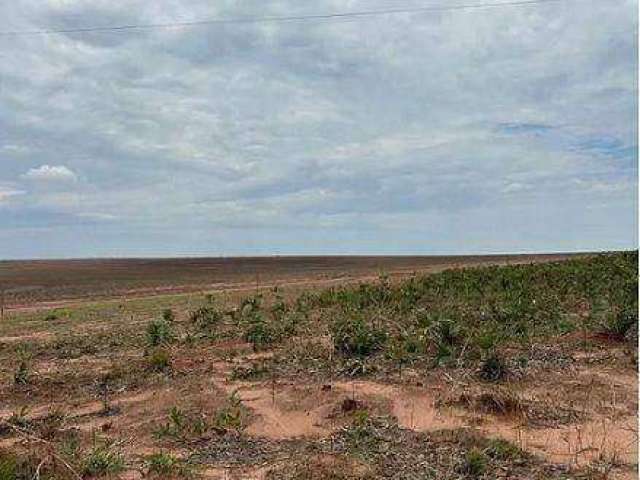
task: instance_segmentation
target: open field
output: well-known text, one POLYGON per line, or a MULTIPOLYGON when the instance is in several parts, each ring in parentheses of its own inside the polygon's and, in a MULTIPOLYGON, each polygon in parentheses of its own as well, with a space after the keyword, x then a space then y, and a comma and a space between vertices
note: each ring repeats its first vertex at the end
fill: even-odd
POLYGON ((297 257, 293 256, 275 257, 193 258, 169 259, 125 259, 0 261, 0 291, 4 290, 5 305, 10 308, 25 307, 49 303, 56 305, 82 300, 153 295, 251 287, 285 283, 332 282, 377 275, 382 272, 389 274, 436 271, 450 267, 465 265, 536 262, 569 258, 569 254, 543 255, 447 256, 395 256, 383 257, 351 256, 297 257))
POLYGON ((638 252, 564 258, 518 257, 503 258, 427 259, 357 259, 340 269, 332 262, 288 260, 277 268, 264 265, 256 290, 254 270, 198 273, 197 266, 174 270, 151 260, 153 274, 120 272, 113 260, 98 282, 99 262, 80 262, 68 279, 56 281, 56 262, 38 268, 50 273, 39 283, 32 263, 3 264, 3 280, 22 287, 42 285, 28 297, 12 296, 11 305, 73 299, 85 300, 52 308, 9 309, 0 325, 0 479, 156 478, 261 479, 637 479, 637 394, 638 252), (127 291, 162 287, 181 287, 155 296, 125 295, 127 291))

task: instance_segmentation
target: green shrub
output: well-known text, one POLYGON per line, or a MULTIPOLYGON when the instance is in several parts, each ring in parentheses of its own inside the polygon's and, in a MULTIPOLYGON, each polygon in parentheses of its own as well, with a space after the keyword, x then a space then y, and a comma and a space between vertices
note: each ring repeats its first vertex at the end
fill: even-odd
POLYGON ((439 343, 449 346, 454 346, 460 343, 462 339, 462 331, 460 324, 449 319, 441 319, 435 323, 435 332, 439 343))
POLYGON ((256 312, 249 321, 244 334, 244 339, 253 345, 254 350, 258 350, 272 344, 277 341, 278 337, 277 333, 273 325, 267 323, 262 314, 256 312))
POLYGON ((496 331, 492 330, 482 332, 475 337, 475 344, 482 350, 486 352, 491 351, 500 343, 500 337, 496 331))
POLYGON ((387 334, 384 330, 374 327, 358 316, 355 318, 341 317, 331 325, 331 333, 334 346, 337 351, 346 356, 368 356, 380 350, 387 340, 387 334))
POLYGON ((604 332, 621 339, 623 339, 633 326, 638 324, 638 312, 626 309, 619 312, 612 312, 605 316, 605 321, 600 325, 604 332))
MULTIPOLYGON (((27 415, 29 410, 28 406, 22 406, 19 411, 14 411, 11 415, 7 420, 8 424, 12 425, 24 430, 31 428, 33 426, 31 421, 28 419, 27 415)), ((0 432, 2 432, 1 428, 0 432)))
POLYGON ((171 367, 171 358, 170 353, 168 350, 161 348, 155 348, 151 353, 148 358, 149 368, 153 371, 160 372, 165 371, 171 367))
POLYGON ((237 393, 238 392, 233 392, 227 399, 226 405, 216 411, 214 418, 213 427, 221 433, 231 430, 238 432, 240 432, 246 428, 247 419, 248 413, 237 393))
POLYGON ((172 309, 168 308, 163 310, 162 315, 162 319, 166 322, 171 322, 175 321, 175 315, 172 309))
POLYGON ((524 456, 524 452, 517 446, 503 439, 491 439, 488 446, 485 450, 486 455, 497 460, 503 461, 508 460, 513 460, 524 456))
POLYGON ((183 441, 190 437, 203 435, 209 428, 206 418, 204 414, 187 414, 177 406, 173 406, 169 412, 168 417, 168 421, 156 429, 154 433, 158 438, 170 437, 176 440, 183 441))
POLYGON ((496 382, 501 380, 508 374, 508 369, 504 360, 498 354, 494 353, 486 358, 482 363, 478 374, 480 378, 486 381, 496 382))
POLYGON ((18 460, 16 456, 12 454, 0 451, 0 480, 15 480, 20 478, 18 470, 18 460))
POLYGON ((170 322, 163 320, 155 320, 150 322, 147 326, 146 336, 148 345, 155 346, 165 345, 173 342, 174 338, 170 322))
POLYGON ((240 321, 246 321, 247 319, 251 319, 253 315, 261 311, 262 301, 262 295, 254 295, 256 296, 246 298, 241 301, 238 311, 240 316, 240 321))
POLYGON ((21 360, 14 374, 14 381, 16 385, 25 385, 29 382, 30 370, 29 363, 25 360, 21 360))
POLYGON ((262 363, 257 363, 253 362, 250 366, 238 366, 234 367, 231 373, 230 378, 231 381, 244 380, 256 380, 261 379, 268 375, 272 371, 262 363))
POLYGON ((61 433, 67 419, 67 413, 60 408, 52 408, 40 421, 38 427, 38 432, 40 437, 46 440, 51 440, 61 433))
POLYGON ((455 352, 454 347, 444 343, 438 343, 437 346, 435 356, 435 365, 439 366, 443 366, 449 364, 455 357, 455 352))
POLYGON ((186 417, 183 411, 176 406, 173 406, 169 412, 168 417, 168 421, 158 427, 154 433, 158 438, 169 437, 180 437, 186 424, 186 417))
POLYGON ((402 375, 402 369, 403 365, 410 363, 419 357, 427 354, 427 344, 425 336, 413 331, 404 331, 399 335, 386 343, 386 357, 396 363, 399 367, 400 371, 400 375, 402 375))
POLYGON ((375 420, 371 418, 366 410, 359 410, 354 412, 352 423, 345 431, 347 444, 347 448, 356 455, 365 455, 369 452, 376 451, 382 440, 377 434, 374 423, 375 420))
POLYGON ((31 360, 32 356, 31 353, 26 345, 19 345, 16 350, 16 356, 18 360, 18 365, 14 374, 14 383, 17 385, 25 385, 29 382, 29 378, 31 374, 31 360))
POLYGON ((270 311, 274 319, 282 319, 287 312, 288 312, 288 308, 282 296, 277 295, 275 301, 271 307, 270 311))
POLYGON ((189 317, 190 321, 198 330, 205 331, 209 330, 218 325, 222 321, 223 317, 222 313, 213 306, 203 306, 194 311, 191 312, 189 317))
POLYGON ((460 466, 460 472, 465 474, 474 478, 479 477, 484 474, 487 468, 487 456, 481 451, 474 448, 467 452, 460 466))
POLYGON ((94 438, 94 443, 92 448, 89 452, 83 463, 82 473, 85 475, 98 477, 110 474, 116 474, 120 472, 124 469, 124 459, 121 453, 116 450, 115 446, 111 441, 105 440, 98 440, 94 438))
POLYGON ((178 477, 183 478, 187 478, 191 476, 191 471, 185 463, 184 461, 170 454, 162 452, 155 453, 147 457, 144 462, 147 472, 147 476, 152 477, 165 479, 178 477))

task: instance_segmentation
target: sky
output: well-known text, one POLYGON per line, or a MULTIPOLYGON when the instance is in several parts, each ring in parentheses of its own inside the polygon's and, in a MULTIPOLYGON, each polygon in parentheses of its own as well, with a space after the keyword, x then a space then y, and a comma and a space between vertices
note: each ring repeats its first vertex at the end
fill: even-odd
MULTIPOLYGON (((0 259, 71 257, 328 254, 467 254, 632 249, 638 245, 638 89, 637 0, 561 0, 542 4, 325 20, 220 24, 178 28, 39 35, 0 35, 0 259)), ((0 31, 25 31, 230 18, 324 14, 395 8, 482 3, 477 0, 317 0, 309 3, 296 0, 17 0, 0 4, 0 31)))

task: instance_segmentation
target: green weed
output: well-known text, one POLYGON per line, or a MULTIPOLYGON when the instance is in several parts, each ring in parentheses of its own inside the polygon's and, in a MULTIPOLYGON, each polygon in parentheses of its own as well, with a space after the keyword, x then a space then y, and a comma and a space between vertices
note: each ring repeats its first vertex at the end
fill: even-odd
POLYGON ((334 348, 340 353, 345 356, 368 356, 380 350, 387 340, 387 333, 380 328, 375 327, 360 317, 356 316, 354 317, 342 317, 335 321, 331 326, 331 332, 334 348))
POLYGON ((147 326, 146 334, 147 344, 154 347, 171 343, 174 341, 174 337, 170 323, 163 319, 161 320, 152 320, 147 326))
POLYGON ((99 439, 94 436, 93 445, 83 462, 82 471, 83 475, 98 477, 110 474, 116 474, 120 472, 124 469, 124 458, 121 453, 117 450, 116 446, 112 441, 104 439, 99 439))

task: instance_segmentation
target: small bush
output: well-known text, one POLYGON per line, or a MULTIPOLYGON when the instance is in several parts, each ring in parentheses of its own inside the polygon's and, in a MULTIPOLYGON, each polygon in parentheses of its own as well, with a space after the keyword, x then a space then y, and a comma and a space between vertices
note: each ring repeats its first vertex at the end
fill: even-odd
POLYGON ((493 331, 485 331, 478 335, 475 339, 475 343, 482 351, 489 352, 493 350, 500 342, 499 337, 497 333, 493 331))
POLYGON ((151 346, 156 346, 165 345, 173 342, 174 338, 170 323, 164 320, 153 320, 147 326, 147 343, 151 346))
POLYGON ((165 349, 159 348, 155 348, 151 353, 148 359, 149 368, 154 371, 159 372, 165 371, 171 367, 171 357, 169 352, 165 349))
POLYGON ((233 430, 239 433, 246 428, 246 422, 248 413, 237 393, 238 392, 233 392, 228 398, 225 406, 221 408, 215 413, 213 426, 218 432, 223 433, 229 430, 233 430))
POLYGON ((11 454, 0 451, 0 480, 15 480, 19 478, 18 465, 18 461, 17 457, 11 454))
POLYGON ((52 408, 40 422, 38 429, 40 437, 46 440, 51 440, 57 436, 63 429, 67 418, 66 412, 59 408, 52 408))
POLYGON ((163 310, 162 315, 162 319, 167 322, 171 322, 175 321, 175 315, 172 309, 168 308, 163 310))
POLYGON ((479 395, 475 400, 476 407, 483 412, 496 415, 517 416, 521 416, 526 414, 526 409, 519 397, 513 392, 506 390, 498 390, 491 392, 486 392, 479 395))
POLYGON ((268 375, 271 371, 269 367, 259 363, 253 363, 249 366, 240 366, 234 367, 231 373, 230 378, 231 381, 244 380, 255 380, 263 378, 268 375))
POLYGON ((483 362, 481 366, 478 374, 481 379, 491 382, 498 382, 506 377, 508 370, 506 363, 498 354, 494 353, 488 356, 483 362))
POLYGON ((638 311, 623 310, 616 313, 612 313, 608 315, 602 325, 602 329, 607 333, 619 339, 624 339, 625 336, 633 327, 638 325, 638 311))
POLYGON ((438 366, 443 366, 449 364, 453 360, 455 356, 455 352, 454 347, 445 343, 439 343, 436 350, 435 357, 435 364, 438 366))
POLYGON ((524 454, 520 448, 513 444, 502 439, 491 439, 488 446, 485 450, 486 454, 490 457, 500 461, 511 460, 522 457, 524 454))
POLYGON ((332 324, 331 331, 334 346, 337 351, 346 356, 367 356, 372 354, 381 349, 387 339, 387 335, 385 331, 374 327, 360 318, 342 318, 332 324))
POLYGON ((124 458, 115 448, 114 444, 107 440, 101 441, 94 439, 94 444, 92 448, 89 452, 83 463, 82 474, 89 476, 103 476, 109 474, 116 474, 120 472, 124 469, 124 458))
POLYGON ((17 385, 25 385, 29 383, 29 378, 31 374, 31 359, 32 355, 27 346, 23 345, 19 345, 16 351, 16 356, 18 360, 18 365, 14 374, 14 383, 17 385))
POLYGON ((452 320, 448 319, 440 319, 435 325, 435 330, 438 342, 451 347, 460 343, 462 339, 462 333, 460 325, 452 320))
POLYGON ((167 437, 182 441, 189 437, 200 436, 206 432, 209 427, 206 418, 203 414, 188 414, 178 407, 174 405, 171 409, 168 415, 168 421, 160 426, 154 433, 159 438, 167 437))
MULTIPOLYGON (((11 415, 7 420, 7 423, 14 426, 24 430, 29 429, 33 426, 31 421, 28 419, 27 415, 29 410, 27 406, 22 406, 19 411, 14 411, 11 415)), ((3 433, 3 428, 0 427, 0 433, 3 433)))
POLYGON ((277 340, 278 336, 272 325, 268 324, 262 315, 258 313, 253 316, 249 323, 244 335, 245 340, 253 345, 254 350, 258 350, 272 344, 277 340))
POLYGON ((20 361, 15 373, 14 374, 14 381, 16 385, 25 385, 29 383, 30 369, 28 361, 24 359, 20 361))
POLYGON ((487 468, 487 456, 481 451, 475 448, 467 452, 460 466, 460 472, 475 478, 483 475, 487 468))
POLYGON ((374 426, 374 420, 371 418, 366 410, 356 410, 353 415, 353 419, 351 424, 346 431, 347 448, 352 452, 356 454, 365 454, 369 452, 377 450, 379 443, 383 440, 378 436, 374 426))
POLYGON ((191 476, 191 472, 187 465, 182 460, 167 453, 160 452, 151 455, 147 457, 144 463, 147 471, 147 476, 164 479, 169 478, 187 478, 191 476))
POLYGON ((212 306, 199 307, 197 310, 191 312, 189 318, 191 323, 200 331, 209 331, 216 326, 222 321, 223 317, 222 313, 212 306))

